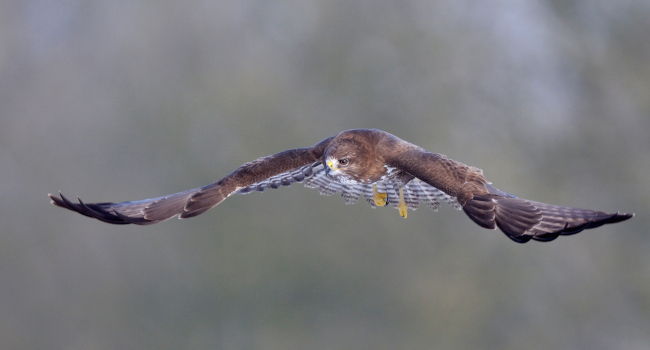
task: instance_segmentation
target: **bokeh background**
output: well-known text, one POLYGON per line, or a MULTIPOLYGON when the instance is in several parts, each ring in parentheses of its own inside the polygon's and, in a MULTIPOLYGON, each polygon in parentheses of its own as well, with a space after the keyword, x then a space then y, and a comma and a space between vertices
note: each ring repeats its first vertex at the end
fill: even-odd
POLYGON ((650 185, 650 2, 641 0, 601 1, 331 1, 158 1, 7 0, 0 2, 0 345, 4 349, 609 349, 647 349, 650 342, 650 185), (191 220, 174 220, 147 227, 111 226, 50 206, 46 194, 58 191, 90 201, 134 200, 170 193, 212 182, 246 161, 285 149, 310 145, 341 130, 360 127, 382 128, 428 149, 481 168, 497 186, 526 198, 566 205, 637 212, 633 220, 545 243, 515 244, 499 232, 481 229, 459 212, 443 207, 438 214, 421 208, 403 221, 394 209, 372 209, 362 203, 347 207, 340 198, 324 197, 299 185, 271 192, 232 197, 216 209, 191 220))

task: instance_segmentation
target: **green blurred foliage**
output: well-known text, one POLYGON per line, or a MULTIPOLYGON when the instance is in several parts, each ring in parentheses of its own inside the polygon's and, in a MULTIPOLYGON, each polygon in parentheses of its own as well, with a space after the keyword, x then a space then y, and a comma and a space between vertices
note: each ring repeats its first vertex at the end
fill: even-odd
POLYGON ((4 349, 449 349, 646 349, 650 341, 650 244, 648 233, 650 153, 650 4, 646 1, 357 1, 84 1, 9 0, 0 3, 0 282, 0 346, 4 349), (422 208, 403 221, 394 210, 344 205, 342 200, 296 186, 272 192, 232 197, 213 211, 189 221, 174 220, 148 227, 114 227, 49 206, 45 194, 59 190, 92 201, 142 199, 205 184, 258 156, 312 144, 339 131, 358 127, 382 128, 430 150, 479 167, 499 187, 528 198, 565 205, 637 212, 633 220, 541 244, 516 245, 497 231, 482 230, 453 209, 444 208, 437 214, 422 208))

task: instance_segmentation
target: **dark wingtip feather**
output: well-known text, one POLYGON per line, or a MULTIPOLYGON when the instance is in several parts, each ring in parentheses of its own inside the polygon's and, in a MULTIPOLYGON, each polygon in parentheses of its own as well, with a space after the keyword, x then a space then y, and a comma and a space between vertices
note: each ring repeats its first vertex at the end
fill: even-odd
POLYGON ((498 227, 502 231, 511 239, 518 243, 525 243, 531 240, 547 242, 555 239, 561 235, 572 235, 587 229, 599 227, 603 225, 621 222, 632 218, 635 214, 621 213, 608 213, 599 211, 558 206, 549 204, 530 201, 510 195, 505 196, 501 194, 506 192, 494 189, 494 193, 483 195, 476 195, 464 205, 463 210, 474 222, 483 227, 488 228, 498 227))
POLYGON ((58 196, 49 193, 48 196, 51 200, 52 204, 78 213, 85 216, 97 219, 104 222, 114 224, 121 224, 138 223, 142 220, 138 218, 132 218, 121 215, 116 215, 115 209, 111 212, 105 210, 96 204, 86 204, 79 198, 77 198, 78 203, 74 203, 72 202, 60 192, 58 196))
POLYGON ((592 221, 588 221, 580 225, 574 226, 572 227, 567 224, 562 230, 549 234, 547 238, 546 235, 536 235, 532 237, 534 240, 541 241, 548 241, 552 240, 556 238, 560 235, 572 235, 581 232, 586 229, 590 229, 599 227, 603 225, 608 224, 616 223, 624 221, 634 217, 634 214, 621 213, 617 212, 618 213, 608 214, 603 213, 606 217, 596 220, 592 221))
POLYGON ((606 223, 615 223, 627 220, 635 216, 635 213, 622 213, 618 212, 614 214, 612 214, 612 215, 607 221, 606 223))
POLYGON ((59 206, 59 204, 57 204, 57 199, 52 193, 48 193, 48 196, 50 200, 50 202, 52 205, 59 206))
POLYGON ((69 209, 70 209, 67 204, 65 198, 61 192, 60 191, 58 196, 57 196, 51 193, 48 193, 48 197, 50 198, 50 203, 53 205, 64 208, 69 209))

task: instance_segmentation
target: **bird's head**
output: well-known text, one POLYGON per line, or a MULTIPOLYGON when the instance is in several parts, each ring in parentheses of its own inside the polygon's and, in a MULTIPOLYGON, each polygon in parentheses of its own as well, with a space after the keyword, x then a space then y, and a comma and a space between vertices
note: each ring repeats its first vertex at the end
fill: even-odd
POLYGON ((329 145, 324 154, 323 160, 327 169, 328 175, 344 183, 371 183, 377 181, 379 177, 385 172, 383 161, 379 161, 375 155, 374 143, 370 135, 355 130, 339 134, 329 145), (378 176, 375 174, 382 173, 378 176))

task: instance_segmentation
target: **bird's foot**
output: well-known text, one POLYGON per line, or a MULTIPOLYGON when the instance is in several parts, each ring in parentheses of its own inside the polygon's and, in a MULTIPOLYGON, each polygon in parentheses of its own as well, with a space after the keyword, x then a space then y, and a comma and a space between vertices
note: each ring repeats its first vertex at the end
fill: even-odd
POLYGON ((377 185, 373 183, 373 200, 375 205, 381 207, 386 206, 387 202, 387 193, 382 193, 377 190, 377 185))
POLYGON ((402 217, 406 219, 408 214, 408 206, 405 201, 404 196, 404 192, 403 188, 399 188, 399 202, 398 206, 399 214, 402 217))

